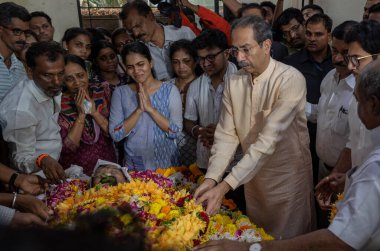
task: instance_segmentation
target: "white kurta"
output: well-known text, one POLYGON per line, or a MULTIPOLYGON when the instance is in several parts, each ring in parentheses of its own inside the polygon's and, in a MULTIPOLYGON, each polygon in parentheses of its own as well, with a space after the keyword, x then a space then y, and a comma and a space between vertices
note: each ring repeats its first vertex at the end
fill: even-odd
POLYGON ((224 180, 234 189, 245 183, 245 193, 247 208, 247 213, 251 220, 276 238, 290 238, 313 230, 314 224, 313 193, 311 159, 309 148, 309 138, 306 123, 305 109, 306 97, 306 83, 302 74, 292 67, 271 59, 267 69, 259 76, 252 80, 251 75, 240 71, 231 77, 226 83, 220 120, 217 126, 208 171, 206 176, 219 182, 229 163, 237 146, 241 144, 244 154, 242 159, 224 180))

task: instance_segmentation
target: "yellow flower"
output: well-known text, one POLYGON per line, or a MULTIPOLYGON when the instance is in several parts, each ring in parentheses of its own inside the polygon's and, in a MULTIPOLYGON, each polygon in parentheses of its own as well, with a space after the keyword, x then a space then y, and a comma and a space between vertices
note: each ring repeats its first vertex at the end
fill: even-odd
POLYGON ((97 207, 98 206, 103 205, 107 200, 103 197, 99 197, 101 198, 96 199, 95 203, 97 207))
POLYGON ((226 225, 225 228, 225 232, 227 232, 231 234, 232 235, 234 235, 237 230, 237 228, 235 224, 230 223, 226 225))
POLYGON ((159 214, 162 207, 162 205, 158 203, 152 203, 150 206, 149 213, 152 214, 157 215, 159 214))
POLYGON ((126 225, 130 224, 131 223, 133 218, 132 217, 130 214, 124 214, 124 215, 120 217, 120 220, 126 225))
POLYGON ((203 209, 202 205, 195 203, 197 202, 193 199, 187 202, 185 202, 185 212, 184 212, 185 214, 195 211, 195 212, 199 212, 203 211, 203 209))
POLYGON ((180 211, 178 210, 172 210, 169 212, 169 216, 171 219, 176 218, 180 216, 180 211))
POLYGON ((178 191, 175 191, 174 196, 173 194, 173 198, 176 202, 177 201, 181 198, 188 196, 189 194, 186 190, 182 189, 178 191))
POLYGON ((337 196, 337 199, 331 206, 329 218, 329 221, 332 222, 335 217, 337 213, 337 206, 336 208, 337 203, 343 200, 344 196, 344 194, 343 193, 339 193, 337 196))
MULTIPOLYGON (((147 236, 150 243, 152 243, 152 250, 181 250, 185 251, 192 247, 195 239, 199 240, 203 243, 213 236, 213 238, 233 238, 237 230, 240 230, 248 236, 253 232, 255 238, 266 240, 270 240, 274 238, 269 235, 267 235, 263 229, 259 228, 252 224, 248 217, 237 211, 219 214, 209 218, 209 223, 207 229, 204 214, 201 220, 198 216, 200 212, 204 212, 202 206, 195 203, 195 199, 186 199, 181 209, 176 203, 182 198, 189 198, 189 190, 191 186, 184 186, 174 188, 164 188, 152 181, 145 182, 136 178, 133 182, 127 183, 122 183, 112 187, 103 187, 99 189, 93 188, 69 198, 57 205, 56 210, 60 223, 68 223, 80 212, 94 212, 104 207, 112 207, 120 205, 126 202, 137 206, 139 209, 156 216, 155 219, 146 220, 145 225, 149 230, 147 236)), ((165 169, 160 169, 156 172, 164 176, 169 176, 175 172, 187 170, 187 167, 172 167, 165 169)), ((191 165, 189 168, 192 173, 192 177, 193 181, 202 179, 205 177, 196 165, 191 165)), ((119 218, 126 225, 130 224, 134 217, 128 213, 119 218)))

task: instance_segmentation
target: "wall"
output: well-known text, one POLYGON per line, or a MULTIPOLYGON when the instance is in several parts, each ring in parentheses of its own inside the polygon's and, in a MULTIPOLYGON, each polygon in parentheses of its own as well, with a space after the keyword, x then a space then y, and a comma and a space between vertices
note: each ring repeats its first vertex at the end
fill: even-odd
MULTIPOLYGON (((333 20, 334 27, 344 21, 349 20, 362 21, 363 8, 365 4, 366 0, 314 0, 314 4, 318 4, 324 9, 326 14, 330 16, 333 20)), ((284 9, 289 7, 293 7, 302 8, 302 0, 284 0, 284 9)), ((261 2, 261 0, 240 0, 240 2, 244 2, 248 3, 253 2, 261 2)), ((309 3, 309 0, 304 0, 305 4, 309 3)), ((276 3, 278 0, 271 0, 271 2, 276 3)))
MULTIPOLYGON (((42 10, 51 16, 54 26, 56 30, 54 38, 56 41, 60 41, 65 30, 70 27, 79 26, 79 19, 77 5, 77 0, 14 0, 12 1, 27 8, 30 12, 38 10, 42 10)), ((359 21, 362 19, 363 9, 366 0, 314 0, 314 3, 320 5, 333 20, 335 26, 348 19, 359 21)), ((293 7, 301 8, 302 0, 284 0, 284 8, 293 7)), ((205 4, 212 4, 213 0, 189 0, 194 3, 205 4)), ((241 2, 261 2, 261 0, 237 0, 241 2)), ((276 4, 277 0, 270 0, 276 4)), ((7 0, 0 0, 0 2, 4 2, 7 0)), ((309 0, 305 0, 306 4, 309 0)))
MULTIPOLYGON (((25 7, 29 12, 37 11, 43 11, 47 13, 52 19, 53 26, 55 27, 54 41, 60 41, 63 35, 65 30, 70 27, 79 26, 79 18, 77 4, 77 0, 15 0, 11 0, 14 2, 25 7)), ((0 2, 7 2, 4 0, 0 0, 0 2)))
POLYGON ((335 1, 327 0, 315 0, 314 3, 319 5, 325 10, 326 14, 330 16, 333 20, 334 26, 338 25, 343 22, 348 20, 361 21, 362 19, 363 11, 366 0, 333 0, 335 1))

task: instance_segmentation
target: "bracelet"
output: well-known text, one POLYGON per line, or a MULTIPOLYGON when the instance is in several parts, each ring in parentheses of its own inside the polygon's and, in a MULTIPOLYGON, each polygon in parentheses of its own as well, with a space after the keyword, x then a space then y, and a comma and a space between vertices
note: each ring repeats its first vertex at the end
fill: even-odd
POLYGON ((49 156, 48 154, 42 154, 38 156, 36 160, 36 163, 37 167, 41 168, 41 164, 43 159, 49 156))
POLYGON ((15 207, 15 203, 17 198, 17 193, 15 192, 12 193, 14 194, 12 203, 11 207, 14 208, 15 207))
POLYGON ((196 125, 192 127, 191 131, 191 135, 194 137, 195 137, 194 132, 194 131, 196 127, 201 127, 198 125, 196 125))
POLYGON ((10 179, 8 183, 9 185, 9 189, 14 192, 18 192, 18 188, 15 185, 15 181, 19 174, 20 173, 16 172, 12 174, 10 179))

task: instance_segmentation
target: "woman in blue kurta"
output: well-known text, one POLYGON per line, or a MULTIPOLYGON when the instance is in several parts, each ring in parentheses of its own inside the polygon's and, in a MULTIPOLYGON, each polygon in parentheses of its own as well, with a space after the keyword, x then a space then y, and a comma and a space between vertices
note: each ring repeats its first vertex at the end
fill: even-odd
POLYGON ((128 75, 134 80, 134 84, 117 87, 114 92, 112 97, 109 130, 110 134, 115 141, 120 141, 126 138, 124 145, 125 156, 124 163, 128 168, 136 170, 153 170, 157 168, 164 168, 177 165, 179 164, 179 151, 176 143, 176 139, 182 130, 182 109, 180 93, 172 82, 162 82, 155 79, 152 73, 153 64, 151 55, 147 46, 141 42, 134 42, 125 46, 122 52, 122 57, 124 61, 128 75))

